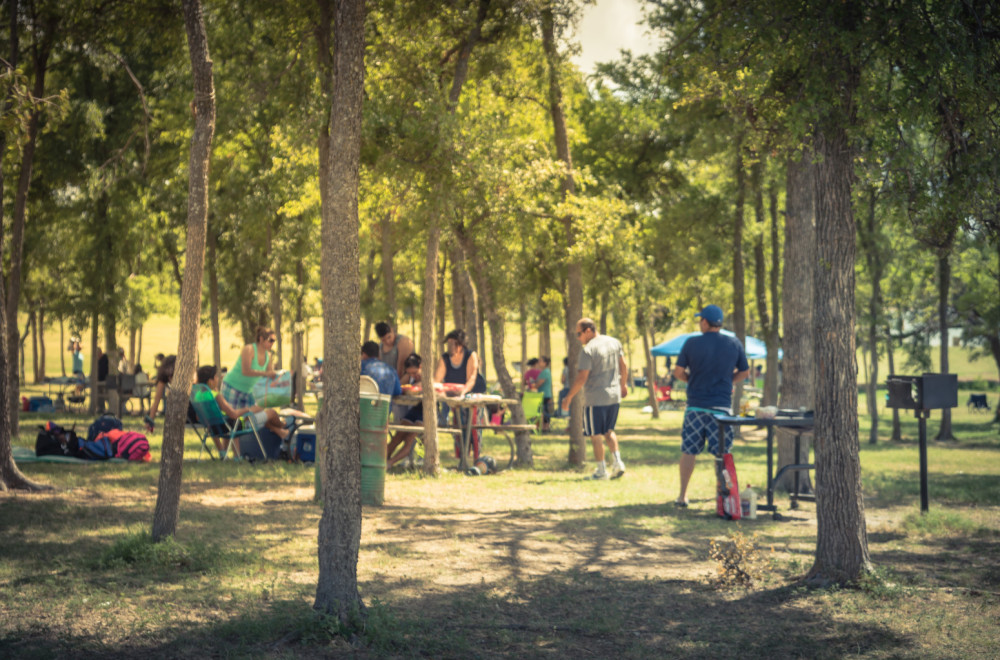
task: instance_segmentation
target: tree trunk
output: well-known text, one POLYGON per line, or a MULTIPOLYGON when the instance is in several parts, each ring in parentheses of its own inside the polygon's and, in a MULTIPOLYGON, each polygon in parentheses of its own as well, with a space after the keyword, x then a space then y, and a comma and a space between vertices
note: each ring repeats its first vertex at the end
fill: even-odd
MULTIPOLYGON (((895 374, 894 359, 894 353, 895 347, 891 331, 887 325, 885 332, 887 357, 889 374, 891 375, 895 374)), ((899 411, 897 408, 892 408, 892 434, 890 440, 894 442, 901 442, 901 429, 899 411)))
MULTIPOLYGON (((486 332, 486 320, 484 311, 481 303, 477 303, 476 307, 477 311, 478 335, 481 339, 481 352, 484 356, 486 352, 486 343, 487 339, 486 332)), ((484 358, 480 360, 480 372, 485 381, 489 379, 487 366, 487 362, 484 358)))
MULTIPOLYGON (((19 342, 17 321, 22 284, 24 234, 27 214, 27 203, 32 175, 33 163, 42 109, 32 110, 28 120, 26 137, 23 143, 19 176, 14 202, 9 253, 10 265, 6 294, 8 356, 8 405, 10 409, 10 418, 14 437, 19 436, 20 386, 17 361, 19 342)), ((32 94, 36 99, 43 99, 48 60, 51 52, 58 19, 52 14, 46 26, 33 26, 37 29, 41 27, 42 39, 33 49, 34 57, 34 80, 32 94)), ((11 10, 16 12, 16 2, 11 10)))
MULTIPOLYGON (((550 360, 552 352, 551 345, 551 324, 548 312, 541 311, 539 321, 539 356, 548 356, 550 360)), ((544 300, 539 300, 540 310, 544 304, 544 300)))
POLYGON ((64 319, 60 317, 59 321, 60 331, 60 340, 59 344, 60 348, 59 352, 60 358, 61 373, 62 377, 66 377, 65 359, 65 355, 67 351, 64 347, 68 345, 65 339, 65 328, 64 319))
POLYGON ((98 364, 99 360, 98 351, 99 317, 97 312, 91 312, 91 338, 89 347, 91 359, 90 373, 88 378, 90 390, 90 400, 88 412, 91 417, 96 416, 103 406, 103 397, 98 395, 98 364))
POLYGON ((207 235, 207 262, 209 283, 209 308, 212 337, 212 365, 218 367, 222 366, 221 351, 221 334, 219 314, 219 288, 217 262, 217 236, 215 230, 208 230, 207 235))
POLYGON ((305 322, 303 304, 306 280, 304 267, 300 259, 296 265, 296 280, 297 284, 295 314, 295 329, 293 333, 293 348, 294 354, 293 363, 296 380, 296 391, 295 405, 300 410, 304 410, 304 396, 307 386, 305 362, 306 356, 304 343, 305 329, 305 322))
POLYGON ((782 246, 780 241, 778 199, 777 185, 772 184, 769 190, 771 247, 771 267, 769 275, 770 293, 772 308, 770 317, 771 321, 766 331, 765 342, 767 349, 764 395, 765 400, 776 406, 778 399, 779 352, 781 349, 781 341, 779 327, 779 321, 782 309, 780 296, 779 283, 781 276, 781 266, 782 246))
MULTIPOLYGON (((549 83, 548 96, 550 113, 553 125, 557 157, 563 163, 565 171, 561 184, 561 200, 566 201, 576 191, 574 174, 563 107, 562 91, 559 71, 561 63, 555 39, 554 18, 551 5, 546 5, 541 14, 543 45, 547 63, 549 83)), ((568 341, 569 384, 575 381, 578 368, 578 359, 581 345, 574 331, 576 324, 583 316, 583 272, 579 258, 571 258, 568 262, 568 292, 565 310, 565 321, 568 341)), ((583 434, 583 397, 574 397, 570 406, 569 441, 568 461, 572 465, 582 465, 586 457, 586 445, 583 434)), ((562 220, 566 238, 566 247, 571 255, 576 242, 576 233, 573 216, 567 215, 562 220)))
MULTIPOLYGON (((526 304, 522 298, 519 306, 520 330, 520 371, 522 378, 527 369, 527 333, 528 319, 527 321, 528 309, 526 304)), ((523 381, 517 385, 519 390, 523 385, 523 381)))
MULTIPOLYGON (((754 280, 757 309, 761 330, 766 339, 771 336, 772 321, 769 313, 767 301, 768 279, 764 240, 767 223, 763 198, 763 160, 757 160, 751 168, 755 218, 758 226, 755 235, 753 252, 755 275, 754 280)), ((765 388, 761 404, 769 406, 775 405, 777 401, 774 391, 770 392, 765 388)), ((777 351, 777 347, 767 346, 769 356, 777 351)), ((756 387, 756 375, 752 372, 751 376, 756 387)))
MULTIPOLYGON (((360 324, 360 293, 358 197, 365 38, 365 0, 335 0, 333 23, 335 29, 332 68, 328 69, 332 87, 329 121, 323 132, 330 131, 326 152, 320 155, 327 161, 321 185, 326 191, 322 206, 322 243, 321 276, 323 299, 324 339, 323 402, 319 417, 319 434, 328 447, 322 458, 323 480, 337 487, 323 487, 323 512, 319 527, 319 574, 314 609, 337 616, 342 625, 349 626, 355 612, 365 613, 358 589, 357 570, 361 531, 360 472, 360 418, 358 353, 356 349, 360 324)), ((330 28, 329 0, 319 0, 323 18, 321 48, 329 54, 330 28)))
POLYGON ((45 333, 45 318, 44 307, 40 306, 38 310, 38 320, 37 331, 39 350, 39 372, 36 383, 44 383, 47 381, 46 366, 46 355, 44 335, 45 333))
POLYGON ((874 188, 867 190, 868 198, 868 206, 864 227, 859 226, 859 245, 864 253, 868 274, 872 287, 872 294, 868 302, 867 352, 870 356, 870 363, 866 377, 866 399, 870 423, 869 444, 877 445, 879 421, 877 391, 879 377, 878 360, 878 330, 881 314, 881 281, 884 268, 878 236, 878 230, 875 219, 876 211, 876 192, 874 188))
MULTIPOLYGON (((437 266, 440 234, 436 209, 431 211, 430 225, 428 231, 424 285, 424 301, 420 340, 420 353, 423 357, 421 369, 421 378, 423 383, 432 383, 436 366, 435 315, 435 303, 437 295, 437 266)), ((423 387, 422 394, 425 457, 424 462, 424 473, 436 477, 439 472, 439 452, 437 440, 437 413, 433 388, 423 387)))
POLYGON ((643 346, 643 355, 646 365, 646 373, 648 400, 652 411, 652 419, 659 419, 659 408, 656 399, 656 383, 655 362, 651 352, 651 343, 650 339, 651 329, 644 313, 642 303, 640 303, 640 307, 637 315, 637 326, 642 334, 643 346))
POLYGON ((176 533, 179 517, 180 493, 182 478, 185 421, 189 397, 187 386, 192 381, 197 365, 197 346, 207 227, 211 146, 215 127, 215 95, 212 67, 200 0, 183 0, 184 19, 192 68, 194 124, 189 161, 189 177, 185 261, 181 290, 181 300, 177 359, 172 381, 175 385, 166 401, 161 460, 157 497, 152 528, 152 539, 159 541, 176 533))
POLYGON ((848 583, 871 571, 862 494, 858 435, 855 333, 855 267, 856 237, 851 205, 851 182, 853 175, 853 159, 846 129, 839 122, 831 122, 817 132, 816 143, 820 161, 816 166, 816 247, 814 339, 816 386, 815 445, 816 449, 817 541, 815 562, 806 579, 812 584, 848 583))
MULTIPOLYGON (((784 273, 782 277, 784 334, 779 405, 787 409, 815 409, 815 384, 813 336, 815 244, 815 183, 811 152, 807 152, 797 159, 792 158, 787 161, 784 273)), ((778 468, 797 462, 794 451, 795 433, 776 428, 778 451, 778 468)), ((794 475, 788 473, 774 487, 790 492, 793 487, 794 475)), ((800 492, 812 492, 810 473, 804 473, 800 475, 800 492)), ((810 436, 804 436, 801 449, 801 462, 809 462, 810 436)))
MULTIPOLYGON (((743 258, 743 237, 746 178, 743 157, 743 136, 739 135, 736 142, 734 171, 736 188, 734 204, 732 258, 733 288, 733 331, 742 345, 746 345, 746 325, 745 280, 743 258)), ((743 396, 744 382, 735 383, 732 405, 733 414, 738 414, 743 396)), ((734 431, 738 432, 738 426, 734 431)))
MULTIPOLYGON (((940 373, 945 374, 949 373, 948 303, 951 274, 951 266, 950 261, 951 245, 946 249, 940 249, 938 259, 938 313, 940 344, 940 373)), ((941 423, 935 441, 955 441, 952 431, 951 408, 943 408, 941 412, 941 423)))
POLYGON ((382 279, 385 289, 386 303, 388 310, 388 319, 392 324, 394 329, 398 330, 398 326, 394 279, 394 249, 392 228, 393 224, 392 220, 396 212, 395 210, 387 212, 381 218, 381 257, 382 279))
MULTIPOLYGON (((469 238, 461 232, 456 232, 464 253, 475 272, 482 307, 485 311, 490 329, 493 361, 497 374, 497 379, 504 397, 510 399, 518 398, 518 386, 513 380, 508 370, 504 353, 505 327, 505 319, 498 310, 494 298, 494 294, 489 276, 489 266, 477 251, 469 238)), ((521 467, 533 467, 533 457, 530 432, 520 431, 515 434, 516 448, 516 466, 521 467)), ((518 404, 511 407, 512 421, 516 424, 526 424, 527 420, 522 406, 518 404)))

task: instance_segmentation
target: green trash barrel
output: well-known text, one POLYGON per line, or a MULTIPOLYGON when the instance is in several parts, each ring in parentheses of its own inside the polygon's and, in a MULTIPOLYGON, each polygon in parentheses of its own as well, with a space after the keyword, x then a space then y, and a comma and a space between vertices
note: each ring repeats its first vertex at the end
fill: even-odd
MULTIPOLYGON (((387 433, 391 398, 387 395, 363 393, 360 397, 360 448, 361 470, 361 504, 381 506, 384 502, 384 490, 386 467, 387 433)), ((322 502, 321 472, 323 461, 322 456, 328 448, 317 436, 315 467, 315 500, 322 502)))
POLYGON ((361 504, 380 506, 384 503, 384 492, 386 469, 387 433, 391 399, 388 395, 362 393, 360 397, 360 448, 361 470, 361 504))

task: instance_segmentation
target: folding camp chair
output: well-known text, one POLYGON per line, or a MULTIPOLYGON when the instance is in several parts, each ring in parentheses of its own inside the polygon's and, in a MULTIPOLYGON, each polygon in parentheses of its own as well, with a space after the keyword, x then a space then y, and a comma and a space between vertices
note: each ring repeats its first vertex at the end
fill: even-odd
POLYGON ((252 434, 255 438, 261 451, 261 455, 266 459, 267 455, 255 424, 252 413, 245 414, 233 423, 223 414, 210 389, 202 382, 192 387, 190 400, 200 423, 204 427, 204 435, 200 434, 203 449, 208 450, 211 456, 206 443, 208 437, 212 437, 222 432, 228 433, 231 448, 235 449, 233 457, 239 456, 239 449, 238 438, 252 434))
POLYGON ((523 394, 521 403, 523 408, 527 423, 535 425, 535 432, 537 433, 542 421, 543 413, 542 407, 544 400, 544 394, 541 392, 527 391, 523 394))

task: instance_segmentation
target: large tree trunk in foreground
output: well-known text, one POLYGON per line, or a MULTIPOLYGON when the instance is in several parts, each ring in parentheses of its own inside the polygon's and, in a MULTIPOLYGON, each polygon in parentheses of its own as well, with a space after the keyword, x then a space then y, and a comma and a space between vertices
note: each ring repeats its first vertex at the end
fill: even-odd
MULTIPOLYGON (((786 193, 785 246, 783 282, 783 354, 779 406, 786 409, 815 409, 815 384, 813 340, 815 241, 815 185, 811 152, 807 152, 798 159, 789 159, 787 166, 786 193)), ((778 449, 778 467, 799 462, 808 463, 812 434, 802 435, 799 460, 796 460, 794 449, 795 433, 776 428, 776 438, 778 449)), ((794 474, 786 473, 774 488, 790 492, 794 484, 794 474)), ((812 492, 810 474, 806 472, 799 475, 799 492, 812 492)))
POLYGON ((364 0, 336 0, 332 18, 328 0, 319 0, 322 20, 319 48, 329 54, 331 17, 335 30, 333 56, 327 80, 332 82, 327 148, 322 153, 324 177, 319 184, 323 187, 321 282, 323 297, 324 340, 323 401, 319 417, 320 441, 328 446, 322 454, 323 492, 323 512, 319 526, 318 562, 319 572, 314 609, 337 616, 343 625, 349 625, 353 614, 365 611, 357 585, 357 567, 361 536, 360 463, 358 336, 360 324, 360 290, 358 197, 362 101, 364 77, 364 0))
POLYGON ((856 237, 851 205, 852 156, 847 133, 843 125, 831 122, 817 137, 816 144, 821 160, 816 166, 816 252, 814 341, 816 380, 815 446, 816 450, 817 542, 815 562, 806 579, 812 584, 848 583, 871 571, 867 540, 859 453, 855 332, 855 265, 856 237))
POLYGON ((181 291, 181 302, 177 359, 172 382, 174 386, 166 400, 160 473, 152 530, 153 539, 157 541, 175 534, 178 525, 185 423, 189 397, 187 386, 192 381, 197 365, 197 345, 207 226, 209 170, 211 147, 215 125, 215 97, 212 67, 200 0, 183 0, 184 17, 193 76, 195 125, 191 143, 185 262, 181 291))

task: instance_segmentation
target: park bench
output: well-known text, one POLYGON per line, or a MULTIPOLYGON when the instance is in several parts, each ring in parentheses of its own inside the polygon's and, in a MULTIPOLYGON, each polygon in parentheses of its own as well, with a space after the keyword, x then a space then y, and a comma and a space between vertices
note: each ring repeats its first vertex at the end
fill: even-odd
MULTIPOLYGON (((526 432, 530 433, 535 431, 535 426, 531 424, 473 424, 472 429, 479 431, 490 431, 495 435, 503 437, 507 441, 509 448, 509 455, 506 465, 497 460, 498 472, 512 467, 516 454, 516 446, 513 435, 519 432, 526 432)), ((423 441, 424 427, 419 425, 388 424, 388 432, 416 433, 421 444, 423 441)), ((449 426, 440 426, 437 430, 460 437, 462 432, 461 428, 449 426)))

